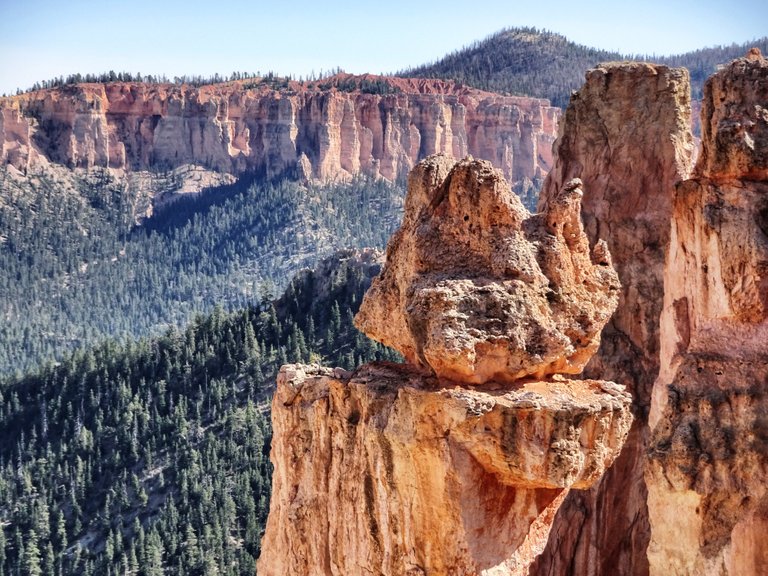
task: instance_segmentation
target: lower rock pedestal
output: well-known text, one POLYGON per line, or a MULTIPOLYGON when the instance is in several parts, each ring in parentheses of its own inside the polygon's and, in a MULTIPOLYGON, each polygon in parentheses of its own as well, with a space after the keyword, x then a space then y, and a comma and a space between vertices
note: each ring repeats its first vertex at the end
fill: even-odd
POLYGON ((287 365, 281 370, 272 407, 274 434, 271 459, 275 467, 271 508, 258 567, 259 576, 376 574, 381 575, 522 575, 544 546, 554 514, 570 488, 589 488, 602 474, 621 449, 631 423, 630 396, 614 383, 587 380, 573 381, 562 378, 485 386, 482 390, 442 380, 409 366, 383 363, 364 366, 353 374, 314 366, 287 365))

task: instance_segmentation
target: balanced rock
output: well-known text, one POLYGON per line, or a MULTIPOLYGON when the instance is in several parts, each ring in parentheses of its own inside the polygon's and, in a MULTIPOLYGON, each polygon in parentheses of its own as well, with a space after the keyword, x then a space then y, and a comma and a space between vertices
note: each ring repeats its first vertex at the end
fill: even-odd
POLYGON ((619 282, 605 244, 598 240, 592 251, 580 220, 582 183, 577 178, 563 184, 544 213, 530 215, 502 176, 489 162, 468 158, 457 162, 442 154, 424 159, 410 174, 403 225, 388 244, 386 265, 366 295, 354 323, 369 336, 401 352, 409 362, 431 370, 438 376, 461 382, 513 381, 526 376, 543 378, 551 374, 579 374, 599 346, 600 332, 618 303, 619 282))

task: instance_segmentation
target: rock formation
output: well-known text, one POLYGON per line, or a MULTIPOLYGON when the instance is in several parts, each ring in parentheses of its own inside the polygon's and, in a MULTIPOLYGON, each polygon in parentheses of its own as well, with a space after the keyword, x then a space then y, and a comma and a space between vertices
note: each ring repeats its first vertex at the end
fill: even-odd
POLYGON ((618 287, 607 250, 601 243, 590 250, 580 219, 581 182, 575 179, 560 188, 545 213, 531 216, 520 204, 501 175, 486 162, 465 160, 455 164, 444 155, 425 159, 411 174, 403 226, 389 243, 385 267, 365 299, 356 322, 370 334, 399 347, 411 364, 369 364, 352 373, 313 366, 283 366, 272 405, 273 435, 271 459, 275 467, 271 507, 258 566, 259 575, 523 575, 546 542, 555 511, 570 490, 593 486, 618 453, 631 425, 630 398, 619 385, 599 380, 569 380, 555 372, 579 370, 597 344, 597 335, 616 305, 618 287))
POLYGON ((554 512, 570 487, 583 488, 592 484, 619 449, 630 424, 628 395, 614 385, 602 382, 564 380, 482 390, 441 382, 408 365, 368 365, 353 374, 325 368, 289 365, 282 368, 273 405, 272 461, 275 466, 270 513, 258 567, 258 575, 425 575, 522 574, 545 543, 554 512))
POLYGON ((689 176, 693 142, 690 130, 689 80, 687 70, 640 63, 610 63, 587 72, 585 85, 573 95, 566 111, 555 147, 555 162, 542 191, 539 208, 544 211, 556 199, 563 184, 576 177, 584 182, 583 217, 591 244, 602 238, 607 242, 622 285, 618 309, 603 332, 600 349, 585 370, 585 376, 605 378, 625 385, 632 395, 635 422, 620 458, 593 489, 569 494, 556 519, 549 544, 532 569, 531 575, 588 576, 647 575, 646 549, 650 538, 643 471, 647 438, 647 417, 652 387, 659 371, 659 323, 664 289, 663 274, 675 184, 689 176))
POLYGON ((648 553, 651 574, 758 575, 768 574, 768 416, 768 153, 768 61, 755 50, 716 73, 706 84, 702 114, 702 150, 692 178, 680 184, 674 199, 670 246, 665 273, 664 308, 661 321, 661 372, 653 390, 651 421, 653 432, 646 475, 652 538, 648 553))
POLYGON ((131 83, 79 84, 0 99, 0 164, 9 164, 24 172, 43 160, 78 168, 102 167, 132 171, 173 169, 185 165, 198 165, 215 172, 238 175, 249 171, 271 177, 287 174, 323 181, 346 178, 360 173, 390 179, 403 175, 425 156, 442 151, 460 157, 470 153, 490 160, 512 181, 543 176, 551 166, 551 148, 560 111, 541 99, 503 96, 463 87, 449 82, 341 75, 318 84, 293 82, 275 90, 266 82, 241 81, 197 87, 185 85, 131 83), (362 91, 363 82, 379 82, 389 93, 377 94, 362 91))
POLYGON ((433 156, 411 172, 403 224, 388 245, 386 266, 365 296, 355 325, 369 336, 401 352, 410 363, 430 368, 440 377, 479 384, 491 380, 513 381, 526 376, 541 378, 554 373, 578 374, 598 348, 600 332, 617 305, 619 284, 604 242, 596 245, 592 255, 581 221, 581 181, 567 182, 546 212, 531 217, 497 170, 487 162, 467 159, 455 165, 448 157, 433 156))
MULTIPOLYGON (((285 368, 275 402, 276 519, 299 528, 281 531, 270 516, 261 566, 266 574, 303 573, 319 558, 325 563, 318 573, 638 575, 755 575, 768 573, 765 537, 768 523, 768 175, 768 62, 756 51, 724 68, 707 83, 702 110, 702 149, 690 180, 693 148, 687 71, 648 64, 612 63, 588 72, 585 86, 572 97, 555 149, 555 162, 542 191, 539 215, 531 217, 506 198, 490 167, 466 161, 452 169, 433 158, 412 174, 404 226, 389 246, 387 264, 361 311, 359 325, 402 351, 415 366, 371 366, 353 375, 296 367, 285 368), (604 330, 598 352, 584 367, 583 380, 567 381, 561 376, 534 381, 550 371, 545 362, 521 381, 510 367, 545 358, 548 348, 534 349, 528 327, 556 321, 558 298, 547 299, 547 308, 513 306, 512 280, 526 279, 527 302, 562 278, 591 277, 597 291, 617 284, 599 280, 603 238, 614 258, 621 283, 618 309, 604 330), (598 403, 618 407, 615 388, 595 383, 590 377, 610 378, 632 391, 635 421, 621 455, 603 477, 568 471, 577 461, 561 455, 553 468, 549 459, 578 436, 581 463, 600 442, 590 444, 569 415, 594 393, 615 392, 598 403), (291 550, 300 532, 321 533, 319 548, 304 547, 280 561, 270 550, 291 550), (559 259, 547 260, 543 240, 557 237, 559 259), (549 435, 562 417, 573 432, 559 439, 549 435), (581 239, 575 203, 582 203, 587 242, 581 239), (590 249, 597 276, 581 266, 590 249), (346 483, 340 471, 348 465, 359 479, 346 483), (331 471, 313 463, 333 453, 331 471), (526 320, 507 322, 512 308, 526 320), (527 439, 549 438, 536 449, 527 439), (548 534, 543 553, 527 568, 548 534), (557 407, 551 393, 566 395, 557 407), (535 399, 536 411, 521 414, 535 399), (563 261, 574 265, 565 275, 563 261)), ((625 418, 615 411, 610 425, 625 418)))

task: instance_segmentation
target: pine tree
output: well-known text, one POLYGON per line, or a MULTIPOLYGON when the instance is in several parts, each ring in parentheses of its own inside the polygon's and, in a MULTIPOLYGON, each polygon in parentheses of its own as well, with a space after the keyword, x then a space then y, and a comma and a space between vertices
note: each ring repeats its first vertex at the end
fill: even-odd
POLYGON ((46 576, 55 576, 55 555, 52 544, 49 540, 46 545, 45 549, 43 553, 42 564, 42 573, 46 576))
POLYGON ((27 576, 41 576, 42 572, 41 563, 41 556, 38 544, 38 537, 34 530, 30 529, 25 540, 25 546, 23 560, 23 565, 24 571, 27 576))

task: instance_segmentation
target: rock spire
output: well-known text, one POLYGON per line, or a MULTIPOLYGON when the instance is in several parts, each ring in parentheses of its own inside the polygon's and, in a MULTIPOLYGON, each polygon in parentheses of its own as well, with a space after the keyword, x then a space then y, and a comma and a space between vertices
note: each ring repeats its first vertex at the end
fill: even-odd
POLYGON ((581 221, 582 183, 576 179, 565 184, 545 213, 530 215, 501 175, 489 162, 466 159, 457 163, 445 156, 435 156, 419 164, 411 173, 404 223, 389 243, 385 268, 367 293, 356 318, 356 326, 371 337, 401 352, 409 362, 430 369, 442 377, 463 382, 512 381, 528 376, 542 378, 555 373, 579 374, 598 346, 600 332, 618 303, 619 283, 604 242, 599 242, 591 252, 581 221))
POLYGON ((661 372, 654 387, 650 419, 652 431, 646 474, 651 531, 648 554, 651 575, 676 574, 757 576, 768 573, 768 553, 765 545, 768 528, 768 296, 768 61, 755 50, 733 62, 706 81, 702 114, 702 150, 692 178, 680 184, 674 198, 670 245, 665 272, 664 309, 661 318, 661 372))

